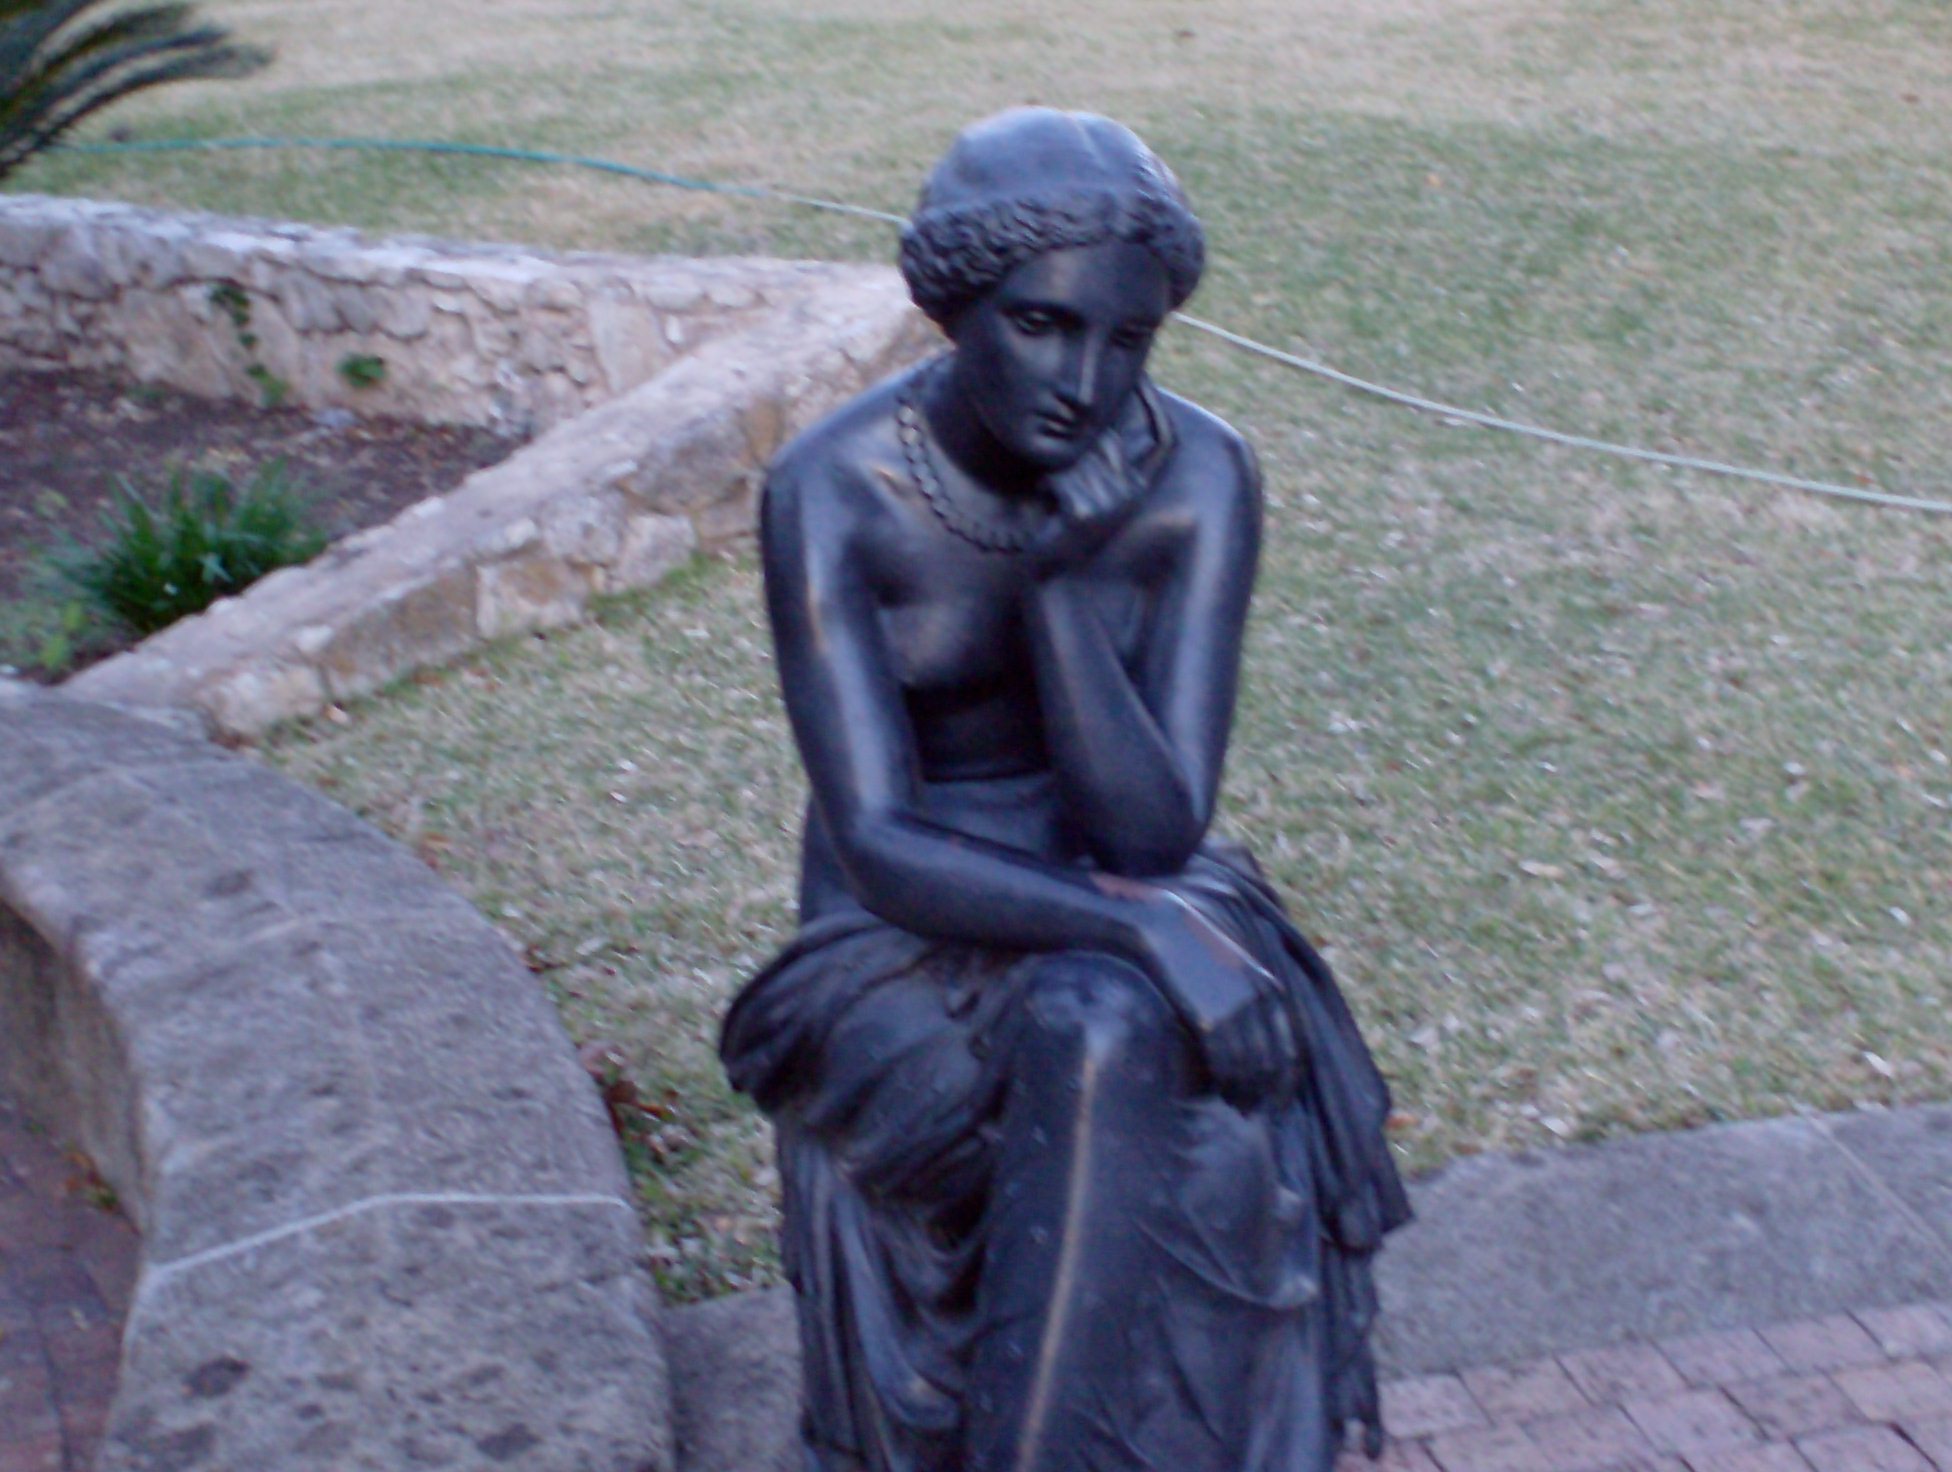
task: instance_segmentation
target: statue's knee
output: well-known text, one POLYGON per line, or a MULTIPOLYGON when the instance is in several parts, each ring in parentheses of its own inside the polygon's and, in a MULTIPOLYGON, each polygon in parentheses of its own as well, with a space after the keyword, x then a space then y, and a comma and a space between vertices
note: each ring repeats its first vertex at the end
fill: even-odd
POLYGON ((1082 953, 1055 956, 1041 964, 1027 1004, 1028 1021, 1039 1034, 1077 1046, 1085 1056, 1095 1057, 1159 1051, 1174 1044, 1177 1024, 1150 981, 1136 968, 1116 958, 1082 953))

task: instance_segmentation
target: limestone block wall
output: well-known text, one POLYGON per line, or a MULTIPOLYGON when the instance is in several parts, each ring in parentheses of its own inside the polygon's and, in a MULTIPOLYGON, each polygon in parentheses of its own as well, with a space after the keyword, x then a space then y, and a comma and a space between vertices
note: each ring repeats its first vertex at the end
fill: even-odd
POLYGON ((641 1264, 641 1234, 604 1107, 574 1058, 550 1002, 506 941, 416 859, 341 808, 258 764, 146 719, 0 679, 0 1084, 60 1135, 89 1149, 142 1230, 143 1254, 100 1471, 510 1466, 534 1472, 673 1472, 676 1456, 658 1304, 641 1264))
POLYGON ((341 541, 306 567, 283 570, 70 680, 65 688, 101 701, 194 709, 217 732, 241 738, 382 685, 414 669, 452 659, 483 641, 576 621, 594 596, 651 584, 695 549, 719 544, 751 529, 763 470, 786 436, 939 342, 890 268, 833 267, 807 293, 710 342, 638 388, 547 433, 509 458, 382 526, 341 541))
POLYGON ((477 425, 522 435, 542 432, 649 380, 696 347, 816 287, 834 268, 811 263, 558 254, 512 246, 464 244, 418 237, 371 239, 351 230, 167 212, 111 202, 25 195, 0 197, 0 366, 97 368, 207 396, 261 400, 269 389, 290 403, 425 421, 477 425))

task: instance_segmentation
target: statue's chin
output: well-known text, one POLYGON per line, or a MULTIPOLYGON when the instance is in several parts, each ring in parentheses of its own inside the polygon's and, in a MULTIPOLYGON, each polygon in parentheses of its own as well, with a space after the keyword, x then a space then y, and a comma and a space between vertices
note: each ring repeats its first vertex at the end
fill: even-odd
POLYGON ((1032 432, 999 442, 1007 454, 1031 474, 1037 476, 1061 475, 1072 470, 1087 459, 1102 435, 1082 434, 1074 436, 1032 432))

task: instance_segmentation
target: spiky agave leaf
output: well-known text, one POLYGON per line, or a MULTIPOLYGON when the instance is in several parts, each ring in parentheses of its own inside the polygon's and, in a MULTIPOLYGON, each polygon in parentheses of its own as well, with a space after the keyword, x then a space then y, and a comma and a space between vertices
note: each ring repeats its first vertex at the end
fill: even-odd
POLYGON ((224 27, 193 23, 193 5, 176 2, 144 5, 118 12, 91 26, 77 28, 75 23, 104 0, 0 0, 0 179, 52 143, 87 116, 131 93, 174 81, 241 76, 262 67, 270 57, 263 50, 233 43, 224 27))
MULTIPOLYGON (((103 0, 43 0, 13 20, 0 20, 0 93, 10 95, 27 89, 35 71, 48 72, 55 36, 103 0)), ((171 0, 116 14, 87 29, 71 33, 60 45, 60 55, 71 60, 96 52, 119 39, 131 41, 180 33, 187 28, 191 6, 184 0, 171 0)))

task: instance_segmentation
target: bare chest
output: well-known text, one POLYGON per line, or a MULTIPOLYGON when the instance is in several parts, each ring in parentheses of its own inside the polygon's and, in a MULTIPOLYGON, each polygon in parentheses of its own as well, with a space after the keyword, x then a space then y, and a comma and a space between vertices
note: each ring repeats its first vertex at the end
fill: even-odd
MULTIPOLYGON (((925 561, 905 563, 878 588, 878 618, 894 674, 905 691, 938 697, 1018 686, 1029 689, 1033 672, 1022 608, 1031 582, 1023 559, 1011 555, 937 546, 925 561)), ((1087 614, 1099 621, 1128 666, 1138 660, 1143 643, 1148 600, 1141 582, 1109 566, 1095 570, 1085 585, 1087 614)))

